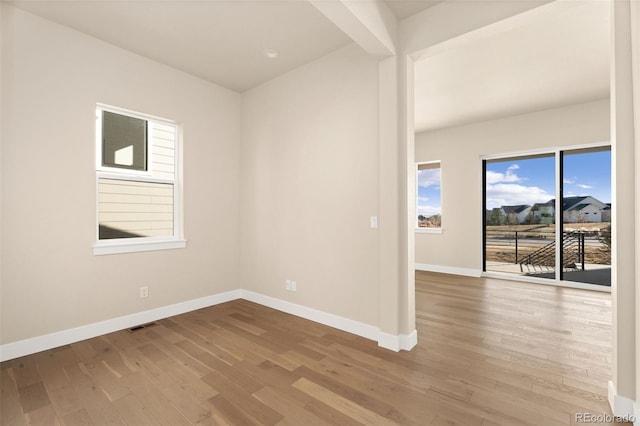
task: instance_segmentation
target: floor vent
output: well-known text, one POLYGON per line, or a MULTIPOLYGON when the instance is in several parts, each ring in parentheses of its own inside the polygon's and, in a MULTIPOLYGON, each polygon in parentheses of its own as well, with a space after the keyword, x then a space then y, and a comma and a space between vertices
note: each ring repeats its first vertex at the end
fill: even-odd
POLYGON ((153 322, 151 323, 149 323, 132 327, 127 330, 131 333, 132 333, 148 328, 153 327, 157 325, 157 323, 153 322))

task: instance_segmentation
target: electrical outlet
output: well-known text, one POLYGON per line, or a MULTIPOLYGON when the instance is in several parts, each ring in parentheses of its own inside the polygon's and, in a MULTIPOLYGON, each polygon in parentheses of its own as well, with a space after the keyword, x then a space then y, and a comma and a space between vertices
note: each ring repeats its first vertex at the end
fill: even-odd
POLYGON ((142 286, 144 287, 140 287, 140 298, 147 298, 149 295, 149 291, 148 286, 142 286))
POLYGON ((286 280, 285 283, 285 290, 290 291, 292 290, 292 284, 290 280, 286 280))
POLYGON ((297 291, 297 283, 295 281, 291 281, 291 291, 297 291))

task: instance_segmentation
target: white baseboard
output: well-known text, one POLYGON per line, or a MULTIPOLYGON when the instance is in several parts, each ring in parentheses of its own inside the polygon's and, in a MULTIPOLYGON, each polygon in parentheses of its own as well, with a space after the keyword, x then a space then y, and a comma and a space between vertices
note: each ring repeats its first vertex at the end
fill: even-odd
POLYGON ((608 399, 613 415, 624 420, 633 422, 635 426, 640 426, 640 410, 635 401, 627 397, 622 396, 617 393, 615 386, 612 381, 608 381, 608 399))
POLYGON ((415 269, 421 271, 442 273, 474 277, 480 277, 483 271, 474 269, 435 265, 416 263, 415 265, 415 269))
POLYGON ((400 349, 402 350, 409 351, 413 349, 417 344, 418 343, 418 339, 417 330, 413 330, 410 334, 406 335, 400 335, 400 342, 401 346, 400 349))
POLYGON ((363 337, 372 340, 378 340, 379 329, 377 327, 342 317, 290 302, 246 290, 242 290, 242 298, 249 301, 306 319, 325 325, 363 337))
POLYGON ((417 345, 417 332, 415 329, 413 332, 407 335, 395 335, 387 333, 379 332, 378 337, 378 346, 397 352, 401 350, 405 350, 409 351, 417 345))
POLYGON ((192 300, 120 317, 48 334, 15 342, 0 345, 0 361, 4 361, 50 349, 121 330, 203 308, 241 298, 241 290, 233 290, 227 292, 192 300))
POLYGON ((378 341, 378 346, 396 351, 403 350, 411 350, 417 343, 417 334, 415 330, 410 335, 393 335, 380 332, 378 327, 282 300, 246 290, 238 289, 218 294, 137 313, 23 340, 0 345, 0 362, 58 347, 147 323, 238 299, 243 299, 344 331, 372 340, 378 341))

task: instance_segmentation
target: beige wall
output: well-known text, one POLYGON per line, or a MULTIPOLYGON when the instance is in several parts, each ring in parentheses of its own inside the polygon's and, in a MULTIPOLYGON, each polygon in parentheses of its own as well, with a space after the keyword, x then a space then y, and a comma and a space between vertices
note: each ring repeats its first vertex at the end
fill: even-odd
POLYGON ((1 342, 6 343, 214 294, 239 287, 238 196, 239 177, 240 95, 8 6, 2 5, 2 176, 1 342), (184 129, 183 159, 184 167, 184 232, 189 245, 186 249, 101 256, 91 254, 96 232, 96 199, 94 129, 95 106, 98 102, 171 119, 182 124, 184 129), (150 298, 139 299, 141 285, 149 286, 150 298))
POLYGON ((640 415, 640 408, 636 391, 638 380, 636 342, 637 337, 636 324, 637 317, 636 294, 640 279, 635 264, 637 257, 636 248, 637 240, 638 212, 635 198, 637 194, 636 189, 639 179, 639 171, 635 156, 638 149, 637 118, 634 113, 634 76, 638 70, 634 68, 632 51, 637 49, 637 37, 631 36, 638 34, 636 15, 632 17, 632 6, 629 0, 612 1, 612 21, 611 114, 613 147, 612 151, 613 173, 616 177, 612 197, 612 266, 612 304, 614 341, 612 369, 613 375, 609 390, 609 400, 614 413, 634 413, 630 403, 635 400, 635 414, 640 415))
MULTIPOLYGON (((412 184, 405 179, 414 159, 411 90, 411 78, 405 78, 408 56, 536 7, 545 2, 444 2, 399 23, 398 57, 385 60, 378 74, 377 64, 352 45, 240 96, 234 93, 24 13, 2 4, 1 206, 0 329, 2 344, 242 287, 381 327, 390 333, 411 331, 413 240, 405 231, 414 216, 405 207, 412 197, 412 184), (178 120, 185 126, 184 173, 185 232, 190 244, 187 249, 125 255, 93 256, 91 250, 95 235, 95 175, 93 165, 93 109, 97 101, 178 120), (388 215, 377 231, 369 228, 369 217, 379 209, 388 215), (297 293, 284 292, 284 279, 297 280, 297 293), (150 285, 151 298, 138 299, 139 285, 150 285), (53 179, 65 182, 64 186, 50 184, 53 179)), ((588 142, 578 136, 596 137, 608 124, 596 119, 608 108, 605 100, 556 117, 558 110, 539 113, 499 130, 494 121, 435 132, 430 136, 455 144, 466 138, 465 150, 456 152, 469 163, 468 179, 480 181, 479 155, 519 150, 510 137, 517 131, 526 148, 588 142), (486 146, 469 156, 480 134, 486 146), (566 133, 568 139, 560 142, 552 138, 566 133)), ((447 204, 449 186, 445 183, 445 234, 425 236, 427 255, 418 262, 462 268, 480 268, 480 219, 472 231, 478 247, 454 262, 449 255, 458 228, 448 229, 456 214, 447 204)), ((634 357, 635 309, 614 299, 614 327, 626 343, 616 348, 614 385, 627 376, 620 393, 634 400, 634 357)), ((638 276, 632 261, 616 266, 628 276, 619 299, 634 300, 638 276)), ((445 181, 452 148, 429 142, 427 152, 415 151, 417 161, 422 154, 442 160, 445 181)), ((638 177, 638 161, 614 177, 619 184, 638 177)), ((464 193, 465 205, 479 205, 479 190, 464 193)), ((633 154, 629 143, 619 153, 622 159, 633 154)), ((620 249, 634 249, 627 242, 620 249)))
MULTIPOLYGON (((640 4, 637 2, 630 3, 631 25, 631 30, 629 36, 632 41, 633 98, 634 106, 634 133, 635 161, 636 183, 640 172, 640 4)), ((635 362, 635 400, 636 416, 640 418, 640 376, 640 337, 640 316, 636 313, 640 311, 640 291, 635 291, 636 300, 631 312, 635 313, 635 345, 634 358, 631 362, 635 362)), ((640 284, 640 185, 636 184, 635 187, 635 284, 634 288, 640 284)))
POLYGON ((94 323, 240 288, 244 288, 371 325, 378 326, 379 258, 378 229, 370 229, 370 216, 378 215, 379 196, 378 117, 378 63, 353 44, 244 94, 239 95, 11 7, 3 5, 2 54, 2 82, 2 312, 2 344, 94 323), (94 108, 98 102, 175 120, 184 128, 184 232, 189 245, 184 249, 93 257, 95 230, 94 108), (283 290, 286 278, 298 282, 296 293, 283 290), (150 298, 139 299, 139 286, 149 285, 150 298))
POLYGON ((359 47, 352 45, 304 66, 243 94, 243 117, 241 207, 242 285, 246 289, 372 325, 378 325, 378 230, 369 228, 369 217, 378 214, 378 188, 377 61, 367 56, 359 47), (283 288, 287 279, 297 281, 297 292, 288 292, 283 288))
MULTIPOLYGON (((640 389, 640 371, 636 348, 640 348, 637 309, 640 303, 635 290, 639 282, 637 259, 638 232, 635 239, 628 237, 632 229, 637 228, 639 217, 636 203, 631 202, 634 198, 629 189, 634 186, 626 183, 638 181, 639 166, 637 156, 639 150, 638 132, 633 133, 634 122, 628 119, 634 110, 628 100, 629 94, 633 93, 634 102, 638 103, 638 90, 628 76, 639 76, 636 69, 631 69, 630 55, 633 48, 636 66, 640 55, 637 44, 640 21, 640 9, 636 1, 622 0, 611 2, 614 11, 612 31, 616 47, 612 55, 612 93, 619 89, 621 96, 612 95, 612 133, 619 127, 626 135, 623 140, 613 140, 613 185, 614 203, 619 209, 614 223, 625 228, 625 233, 619 241, 616 237, 614 228, 614 244, 625 257, 618 259, 615 247, 611 258, 615 266, 612 274, 613 324, 614 334, 613 375, 609 398, 615 414, 623 415, 633 413, 640 419, 640 410, 636 389, 640 389), (635 165, 630 165, 628 159, 634 156, 634 150, 636 158, 635 165)), ((546 13, 562 6, 563 2, 555 1, 543 2, 443 2, 425 11, 404 20, 400 26, 400 45, 409 56, 437 45, 439 49, 445 46, 442 42, 454 44, 464 39, 463 31, 492 29, 511 25, 513 21, 505 18, 513 15, 518 22, 518 15, 526 21, 528 13, 521 13, 528 9, 535 13, 546 13)), ((410 164, 414 152, 413 139, 410 133, 406 139, 410 164)), ((480 253, 463 265, 480 266, 480 253)), ((446 259, 438 258, 434 253, 430 264, 445 263, 446 259)), ((408 107, 408 114, 401 116, 400 122, 409 122, 412 111, 408 107)), ((638 129, 639 118, 636 109, 635 128, 638 129)), ((409 183, 409 198, 415 195, 409 183)), ((446 221, 446 206, 442 206, 446 221)), ((565 123, 557 123, 563 128, 565 123)))
POLYGON ((482 267, 482 187, 481 156, 526 151, 600 142, 608 144, 610 140, 610 128, 609 99, 597 101, 511 117, 417 134, 415 140, 415 158, 416 162, 436 160, 442 160, 442 198, 443 234, 430 234, 416 233, 416 263, 453 269, 469 270, 480 274, 482 267))

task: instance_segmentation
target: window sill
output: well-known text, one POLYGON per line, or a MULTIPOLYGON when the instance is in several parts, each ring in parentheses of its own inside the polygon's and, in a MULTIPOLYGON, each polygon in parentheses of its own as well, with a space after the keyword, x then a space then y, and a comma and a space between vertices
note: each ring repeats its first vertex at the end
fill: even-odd
POLYGON ((97 242, 93 247, 93 255, 103 255, 127 253, 152 251, 176 249, 185 248, 187 244, 187 240, 170 239, 172 240, 150 240, 145 238, 144 240, 129 241, 114 240, 97 242))
POLYGON ((443 228, 416 228, 415 231, 416 234, 442 234, 443 232, 443 228))

